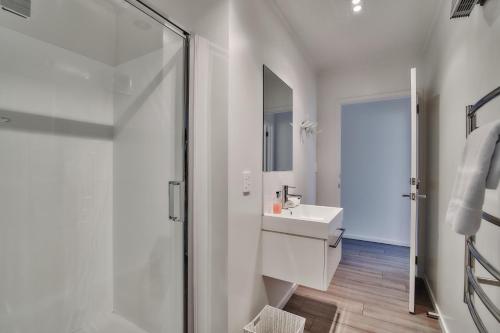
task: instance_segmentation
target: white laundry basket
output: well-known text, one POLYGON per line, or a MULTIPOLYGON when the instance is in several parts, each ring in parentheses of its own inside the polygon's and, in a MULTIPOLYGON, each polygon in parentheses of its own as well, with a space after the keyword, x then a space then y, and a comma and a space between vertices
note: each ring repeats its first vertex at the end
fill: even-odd
POLYGON ((305 320, 304 318, 279 309, 266 305, 259 314, 255 317, 253 321, 243 328, 244 333, 304 333, 305 320))

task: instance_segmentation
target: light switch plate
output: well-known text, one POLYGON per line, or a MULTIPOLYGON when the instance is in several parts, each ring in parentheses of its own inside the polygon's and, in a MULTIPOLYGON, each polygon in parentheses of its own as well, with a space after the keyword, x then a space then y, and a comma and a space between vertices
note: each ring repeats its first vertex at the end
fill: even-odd
POLYGON ((243 190, 242 190, 244 194, 248 194, 251 192, 252 186, 251 172, 249 171, 243 171, 242 175, 243 177, 243 190))

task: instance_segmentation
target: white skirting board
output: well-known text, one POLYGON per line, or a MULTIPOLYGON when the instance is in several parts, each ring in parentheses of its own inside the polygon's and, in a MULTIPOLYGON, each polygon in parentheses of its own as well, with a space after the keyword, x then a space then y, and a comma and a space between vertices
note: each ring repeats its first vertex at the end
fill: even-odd
POLYGON ((364 241, 379 243, 398 246, 409 247, 409 243, 407 243, 395 240, 385 239, 380 238, 363 236, 350 234, 346 233, 344 236, 344 239, 350 239, 364 241))
POLYGON ((292 286, 283 297, 276 306, 277 308, 282 309, 283 309, 295 292, 298 286, 296 283, 292 285, 292 286))
POLYGON ((450 332, 447 327, 443 316, 437 303, 433 292, 428 281, 427 276, 424 275, 424 279, 425 285, 430 297, 431 301, 436 312, 438 313, 440 326, 443 332, 446 333, 450 333, 450 332))

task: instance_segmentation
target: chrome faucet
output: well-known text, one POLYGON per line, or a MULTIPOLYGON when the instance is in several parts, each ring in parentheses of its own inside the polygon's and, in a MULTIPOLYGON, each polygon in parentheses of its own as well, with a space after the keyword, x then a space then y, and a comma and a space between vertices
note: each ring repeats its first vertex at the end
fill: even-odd
POLYGON ((289 191, 290 188, 295 188, 295 187, 287 185, 283 185, 282 188, 282 205, 283 209, 292 208, 297 206, 298 205, 289 200, 290 197, 294 197, 299 199, 299 201, 302 197, 302 195, 300 194, 290 194, 289 191))

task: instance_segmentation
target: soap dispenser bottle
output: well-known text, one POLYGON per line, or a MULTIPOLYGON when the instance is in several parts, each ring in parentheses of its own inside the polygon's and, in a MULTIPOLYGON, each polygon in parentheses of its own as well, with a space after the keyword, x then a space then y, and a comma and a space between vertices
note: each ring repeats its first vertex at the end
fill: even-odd
POLYGON ((273 203, 273 213, 276 214, 281 214, 282 210, 281 194, 280 191, 277 191, 273 203))

